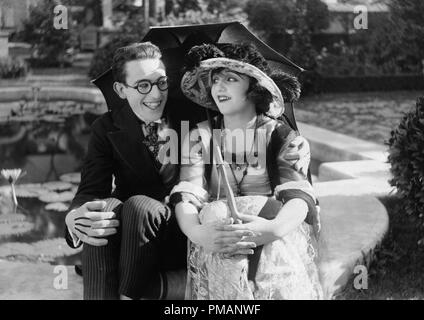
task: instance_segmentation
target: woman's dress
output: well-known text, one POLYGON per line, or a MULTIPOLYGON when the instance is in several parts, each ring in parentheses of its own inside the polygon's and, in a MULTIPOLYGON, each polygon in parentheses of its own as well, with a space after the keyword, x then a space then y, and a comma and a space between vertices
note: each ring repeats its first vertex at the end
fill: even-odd
MULTIPOLYGON (((224 254, 208 252, 203 248, 188 241, 188 281, 186 298, 202 300, 231 299, 321 299, 323 295, 319 280, 316 262, 318 256, 316 238, 319 221, 316 213, 308 222, 304 221, 296 228, 280 239, 262 246, 254 278, 249 277, 249 259, 245 254, 227 258, 224 254)), ((243 178, 243 183, 238 185, 243 196, 236 197, 237 208, 241 213, 258 215, 268 198, 276 195, 280 192, 297 190, 315 199, 309 182, 293 170, 283 159, 283 153, 289 143, 297 134, 286 126, 283 131, 280 126, 288 125, 261 115, 257 117, 249 125, 257 128, 257 140, 264 142, 268 151, 272 134, 276 128, 280 127, 280 135, 284 135, 275 158, 270 160, 270 153, 265 150, 257 150, 260 142, 255 147, 259 154, 268 154, 265 162, 260 161, 247 167, 247 174, 243 177, 243 170, 231 169, 228 165, 224 166, 232 189, 236 194, 237 184, 243 178), (279 184, 273 186, 270 176, 269 160, 277 164, 280 177, 279 184)), ((186 152, 182 155, 186 164, 182 166, 180 175, 181 181, 170 194, 191 194, 203 203, 203 207, 199 209, 199 219, 200 223, 217 219, 226 215, 225 191, 215 166, 210 166, 210 171, 206 170, 205 164, 209 158, 209 144, 211 132, 206 122, 198 124, 198 129, 193 131, 191 137, 184 142, 186 152), (203 144, 201 149, 193 148, 195 142, 203 144)))

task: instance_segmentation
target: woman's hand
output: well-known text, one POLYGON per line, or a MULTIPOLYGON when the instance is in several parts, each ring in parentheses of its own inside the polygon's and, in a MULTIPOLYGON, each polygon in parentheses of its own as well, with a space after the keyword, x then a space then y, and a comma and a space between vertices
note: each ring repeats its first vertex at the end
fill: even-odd
POLYGON ((235 231, 251 231, 254 235, 244 239, 244 241, 249 242, 253 242, 257 245, 261 245, 269 243, 278 239, 275 230, 276 226, 272 219, 270 220, 260 217, 254 215, 240 214, 240 217, 243 223, 233 224, 228 224, 220 226, 219 230, 228 232, 235 231))
POLYGON ((233 222, 233 218, 229 218, 218 221, 210 222, 196 226, 197 229, 195 233, 197 234, 195 243, 201 246, 207 251, 215 253, 221 253, 233 255, 234 254, 253 254, 253 250, 256 246, 255 242, 245 240, 255 236, 255 232, 246 229, 232 230, 227 230, 223 227, 231 226, 233 222))

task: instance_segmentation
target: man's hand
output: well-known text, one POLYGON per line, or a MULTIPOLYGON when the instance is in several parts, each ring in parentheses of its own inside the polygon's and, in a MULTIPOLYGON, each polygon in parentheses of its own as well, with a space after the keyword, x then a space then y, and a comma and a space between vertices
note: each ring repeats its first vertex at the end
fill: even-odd
POLYGON ((103 246, 109 242, 105 237, 116 233, 119 225, 119 220, 115 219, 117 215, 113 212, 102 212, 106 205, 106 201, 93 201, 91 202, 87 202, 78 208, 69 212, 65 218, 65 222, 70 231, 78 237, 83 242, 95 246, 103 246))
POLYGON ((301 136, 297 136, 290 144, 286 153, 285 154, 284 159, 292 164, 297 171, 300 172, 306 176, 307 175, 310 162, 310 148, 309 144, 305 138, 301 136))

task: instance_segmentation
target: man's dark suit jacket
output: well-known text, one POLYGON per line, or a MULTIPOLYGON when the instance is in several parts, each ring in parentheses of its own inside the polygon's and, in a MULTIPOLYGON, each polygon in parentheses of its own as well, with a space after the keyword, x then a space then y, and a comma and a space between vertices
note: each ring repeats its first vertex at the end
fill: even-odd
MULTIPOLYGON (((123 201, 134 195, 145 195, 155 199, 161 201, 168 195, 173 185, 164 185, 160 176, 159 172, 149 151, 142 141, 144 136, 140 123, 128 104, 116 111, 109 111, 94 121, 86 155, 81 173, 81 181, 77 192, 72 202, 69 210, 76 208, 88 201, 113 197, 123 201), (115 177, 115 189, 112 194, 112 176, 115 177)), ((176 183, 179 174, 178 165, 174 165, 172 172, 173 179, 176 183)), ((74 247, 70 234, 66 228, 66 240, 69 246, 74 247)), ((172 122, 168 119, 170 126, 179 132, 177 121, 172 122)))

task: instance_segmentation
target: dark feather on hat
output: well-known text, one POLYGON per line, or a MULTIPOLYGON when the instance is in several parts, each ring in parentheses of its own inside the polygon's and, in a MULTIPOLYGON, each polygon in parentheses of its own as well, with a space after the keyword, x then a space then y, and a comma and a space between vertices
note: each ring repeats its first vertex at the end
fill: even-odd
POLYGON ((190 50, 185 57, 184 65, 185 67, 185 71, 190 71, 194 69, 199 66, 201 61, 213 58, 223 57, 226 55, 214 45, 210 44, 204 44, 202 45, 194 46, 190 50))
POLYGON ((218 44, 219 49, 223 51, 226 58, 232 59, 248 63, 256 67, 268 75, 269 69, 268 62, 261 54, 253 44, 234 44, 226 43, 224 44, 218 44))
POLYGON ((270 76, 273 81, 274 81, 279 88, 282 94, 284 101, 290 103, 295 101, 299 99, 301 91, 301 87, 300 83, 297 78, 283 72, 277 71, 278 72, 273 72, 270 76))

